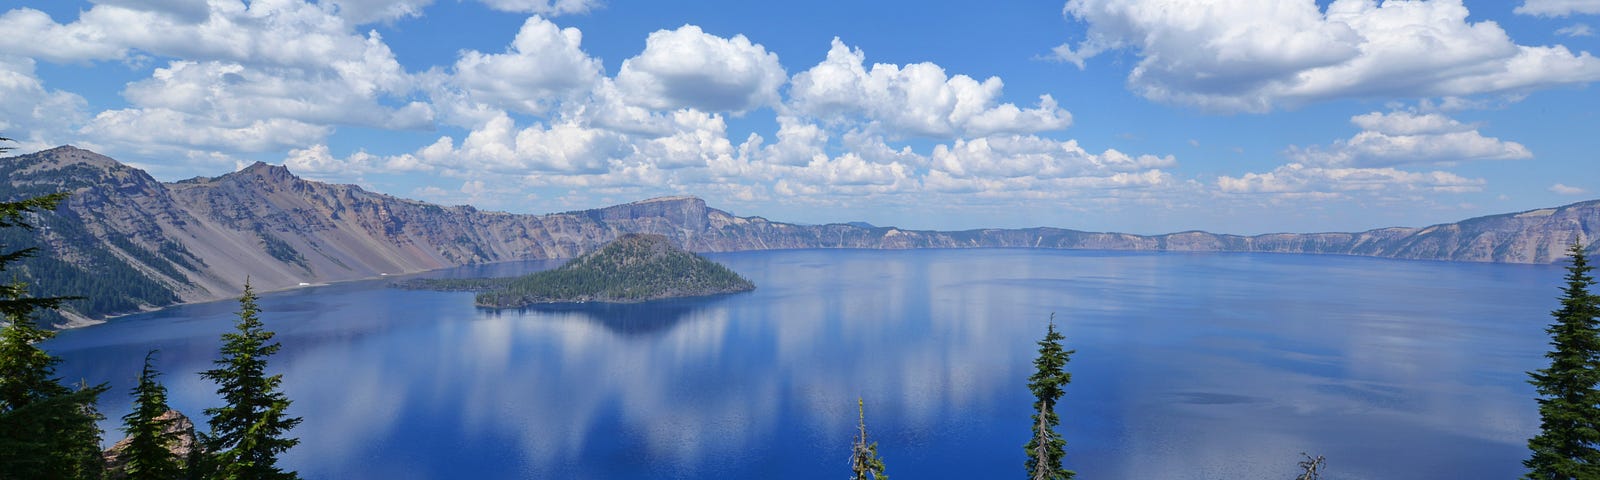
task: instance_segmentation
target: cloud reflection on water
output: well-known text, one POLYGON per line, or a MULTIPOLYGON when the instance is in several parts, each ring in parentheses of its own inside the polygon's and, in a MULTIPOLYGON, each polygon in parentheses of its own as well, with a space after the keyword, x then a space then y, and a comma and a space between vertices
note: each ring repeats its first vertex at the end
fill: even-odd
MULTIPOLYGON (((1260 478, 1289 476, 1299 451, 1325 454, 1342 479, 1513 474, 1537 417, 1521 372, 1538 366, 1543 322, 1559 269, 1300 256, 1143 254, 1014 250, 897 252, 811 251, 735 254, 718 257, 761 286, 750 294, 628 306, 593 305, 492 312, 474 310, 469 295, 348 287, 263 298, 265 315, 286 344, 280 363, 305 443, 288 456, 308 476, 329 478, 457 475, 584 478, 747 476, 807 478, 841 470, 856 417, 852 400, 866 397, 870 424, 897 477, 969 475, 1018 470, 1030 401, 1024 384, 1047 316, 1054 311, 1076 354, 1062 412, 1070 465, 1086 476, 1113 478, 1260 478), (298 307, 274 310, 280 300, 298 307)), ((216 339, 152 332, 126 344, 99 337, 142 324, 115 324, 65 343, 66 373, 89 376, 126 369, 107 363, 155 343, 178 353, 163 358, 176 371, 199 371, 214 352, 216 339)), ((169 374, 175 403, 197 415, 214 388, 188 375, 169 374)))

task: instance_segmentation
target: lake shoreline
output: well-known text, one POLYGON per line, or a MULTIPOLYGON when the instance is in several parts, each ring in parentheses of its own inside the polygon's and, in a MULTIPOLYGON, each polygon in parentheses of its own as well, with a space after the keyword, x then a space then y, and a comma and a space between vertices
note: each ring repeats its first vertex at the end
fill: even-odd
MULTIPOLYGON (((1340 253, 1262 252, 1236 251, 1135 250, 1123 249, 1092 249, 1029 247, 1000 247, 977 246, 969 247, 887 248, 822 247, 818 248, 770 249, 757 249, 711 252, 696 252, 702 255, 732 255, 770 252, 841 251, 884 252, 999 250, 1107 253, 1136 255, 1153 254, 1220 255, 1275 255, 1373 259, 1384 261, 1417 262, 1423 263, 1539 267, 1562 264, 1462 261, 1458 260, 1414 259, 1340 253)), ((384 279, 399 279, 462 268, 513 264, 523 262, 559 262, 571 260, 571 258, 551 258, 547 259, 519 259, 494 262, 466 264, 419 271, 322 282, 304 286, 299 285, 270 290, 262 290, 257 293, 269 293, 291 291, 318 286, 335 285, 384 279)), ((103 324, 118 318, 154 312, 176 307, 237 300, 237 296, 174 303, 141 311, 112 315, 96 319, 72 315, 85 323, 58 328, 52 324, 58 331, 80 329, 103 324)))

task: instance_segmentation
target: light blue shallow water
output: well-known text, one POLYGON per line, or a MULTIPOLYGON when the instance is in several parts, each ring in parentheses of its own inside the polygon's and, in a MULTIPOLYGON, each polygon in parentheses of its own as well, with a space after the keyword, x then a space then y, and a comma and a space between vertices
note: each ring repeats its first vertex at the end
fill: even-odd
MULTIPOLYGON (((308 478, 843 478, 856 417, 855 398, 865 397, 869 427, 894 478, 1021 478, 1031 401, 1025 383, 1049 313, 1054 312, 1076 354, 1068 367, 1074 376, 1060 409, 1070 466, 1084 478, 1291 478, 1300 451, 1326 455, 1330 478, 1510 478, 1519 474, 1525 439, 1537 429, 1537 411, 1524 372, 1543 366, 1544 332, 1563 271, 1557 266, 1465 264, 1301 255, 1134 253, 990 249, 980 250, 752 252, 712 256, 759 284, 754 293, 638 305, 493 312, 474 309, 470 293, 398 291, 372 280, 263 295, 263 318, 285 346, 272 363, 304 424, 294 431, 303 441, 285 460, 308 478)), ((233 327, 235 301, 176 307, 61 334, 46 347, 63 358, 62 377, 114 385, 102 402, 108 430, 132 407, 128 393, 145 350, 157 348, 173 405, 203 423, 202 409, 216 405, 213 386, 196 376, 216 355, 219 334, 233 327)), ((525 263, 463 268, 430 276, 512 275, 551 265, 525 263)))

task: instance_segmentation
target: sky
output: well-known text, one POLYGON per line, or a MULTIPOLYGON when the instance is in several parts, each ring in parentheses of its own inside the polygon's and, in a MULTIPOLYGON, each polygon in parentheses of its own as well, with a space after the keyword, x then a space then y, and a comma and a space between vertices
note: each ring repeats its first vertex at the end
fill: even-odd
POLYGON ((285 165, 297 175, 424 201, 522 213, 565 212, 669 195, 693 195, 734 214, 800 223, 857 222, 922 229, 1049 227, 1151 234, 1197 229, 1230 233, 1341 231, 1434 224, 1600 198, 1600 98, 1590 88, 1600 77, 1600 0, 1100 0, 976 2, 509 0, 0 0, 0 130, 21 153, 70 144, 112 156, 166 181, 220 175, 257 161, 285 165))

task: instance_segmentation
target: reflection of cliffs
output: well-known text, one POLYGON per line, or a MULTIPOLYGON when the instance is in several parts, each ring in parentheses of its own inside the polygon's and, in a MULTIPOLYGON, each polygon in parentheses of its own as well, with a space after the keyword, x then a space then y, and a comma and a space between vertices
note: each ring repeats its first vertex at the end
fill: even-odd
POLYGON ((74 307, 95 317, 180 302, 226 298, 238 294, 246 275, 262 290, 419 271, 471 263, 574 257, 626 233, 657 233, 692 251, 706 252, 798 248, 869 248, 873 249, 999 247, 1195 251, 1237 251, 1346 254, 1416 259, 1528 263, 1548 263, 1560 258, 1563 244, 1577 237, 1592 241, 1600 227, 1600 200, 1423 228, 1390 228, 1357 233, 1277 234, 1246 237, 1195 232, 1150 236, 1043 228, 939 232, 844 224, 797 225, 729 214, 692 197, 661 198, 598 209, 546 215, 524 215, 480 211, 469 206, 440 206, 366 191, 353 185, 335 185, 299 179, 283 168, 259 163, 220 177, 161 183, 139 170, 94 153, 69 146, 0 160, 0 197, 11 199, 63 190, 74 192, 65 208, 39 218, 40 230, 0 232, 0 243, 8 247, 41 246, 41 257, 29 260, 23 273, 48 294, 84 295, 91 299, 74 307))

